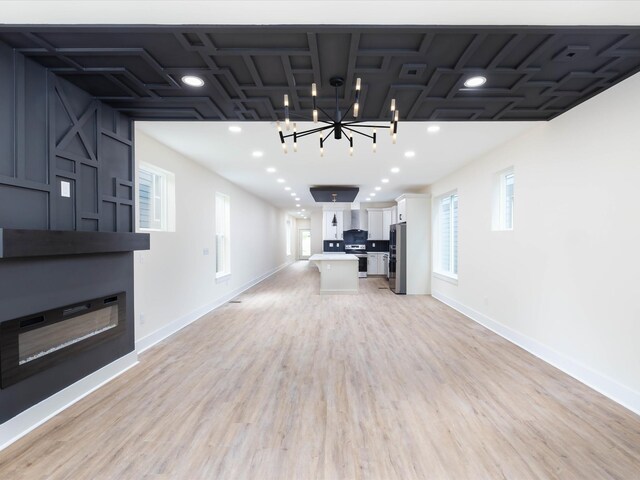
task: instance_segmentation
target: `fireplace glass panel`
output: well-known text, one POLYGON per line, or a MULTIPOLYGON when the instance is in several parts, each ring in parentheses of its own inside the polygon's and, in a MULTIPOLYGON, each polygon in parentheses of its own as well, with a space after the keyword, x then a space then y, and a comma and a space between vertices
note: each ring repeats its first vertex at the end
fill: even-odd
POLYGON ((49 325, 18 334, 19 356, 19 365, 23 365, 61 349, 116 327, 118 323, 118 304, 107 307, 49 325))

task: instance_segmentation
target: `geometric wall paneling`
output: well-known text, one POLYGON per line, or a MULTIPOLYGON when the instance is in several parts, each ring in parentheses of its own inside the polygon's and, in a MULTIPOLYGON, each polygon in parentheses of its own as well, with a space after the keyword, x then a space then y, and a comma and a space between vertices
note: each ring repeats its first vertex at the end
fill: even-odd
MULTIPOLYGON (((342 75, 347 82, 339 93, 343 106, 349 103, 356 77, 362 77, 361 117, 370 120, 387 119, 389 100, 396 97, 401 117, 406 120, 549 120, 640 70, 640 27, 366 26, 302 26, 1 26, 0 39, 125 115, 140 119, 230 120, 271 121, 282 117, 282 96, 288 93, 294 113, 309 115, 311 107, 310 83, 317 83, 322 107, 333 109, 333 91, 328 82, 332 75, 342 75), (464 78, 479 73, 489 78, 484 88, 471 90, 463 86, 464 78), (179 80, 185 73, 203 76, 206 85, 198 90, 184 86, 179 80)), ((69 149, 80 155, 90 140, 87 130, 82 138, 69 140, 69 149)), ((115 127, 110 131, 130 140, 131 134, 115 127)))
MULTIPOLYGON (((10 228, 133 232, 133 223, 125 230, 129 215, 125 208, 122 223, 116 224, 114 209, 109 207, 102 215, 103 191, 112 197, 115 193, 113 186, 116 178, 125 183, 133 179, 133 164, 131 118, 114 110, 88 93, 0 42, 0 79, 7 80, 0 89, 0 107, 7 107, 0 112, 0 200, 0 227, 10 228), (69 183, 69 197, 60 195, 62 181, 69 183)), ((131 194, 123 200, 132 202, 131 194)))

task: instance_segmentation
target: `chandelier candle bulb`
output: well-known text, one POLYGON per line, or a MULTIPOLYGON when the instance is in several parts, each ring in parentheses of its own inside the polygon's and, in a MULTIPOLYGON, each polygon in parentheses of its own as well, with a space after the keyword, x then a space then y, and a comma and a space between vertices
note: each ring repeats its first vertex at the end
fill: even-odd
POLYGON ((356 80, 356 84, 355 88, 356 92, 355 94, 354 111, 354 118, 358 116, 359 110, 359 98, 361 87, 361 78, 357 78, 356 80))
POLYGON ((290 128, 289 109, 289 103, 288 96, 286 93, 284 96, 285 120, 285 124, 288 131, 290 128))

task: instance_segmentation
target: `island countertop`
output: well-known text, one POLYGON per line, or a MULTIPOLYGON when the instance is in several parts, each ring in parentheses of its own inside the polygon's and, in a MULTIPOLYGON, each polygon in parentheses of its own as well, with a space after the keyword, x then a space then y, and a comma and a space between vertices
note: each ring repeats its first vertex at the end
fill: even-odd
POLYGON ((324 253, 322 254, 315 254, 309 257, 309 261, 313 262, 318 261, 348 261, 350 260, 355 261, 359 260, 357 256, 351 254, 339 253, 324 253))

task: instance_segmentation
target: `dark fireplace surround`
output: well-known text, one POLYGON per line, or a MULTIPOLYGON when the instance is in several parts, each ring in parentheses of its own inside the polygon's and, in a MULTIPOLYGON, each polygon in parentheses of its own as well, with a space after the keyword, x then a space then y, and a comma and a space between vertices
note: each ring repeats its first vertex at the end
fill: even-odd
POLYGON ((133 250, 149 249, 149 234, 0 229, 0 287, 2 306, 0 313, 0 423, 5 421, 104 366, 134 350, 133 309, 133 250), (50 341, 49 348, 34 347, 34 339, 50 341), (65 336, 68 330, 75 330, 76 334, 65 336))

